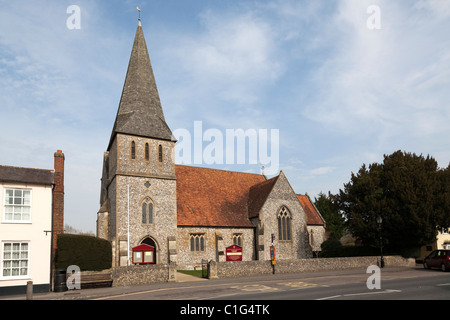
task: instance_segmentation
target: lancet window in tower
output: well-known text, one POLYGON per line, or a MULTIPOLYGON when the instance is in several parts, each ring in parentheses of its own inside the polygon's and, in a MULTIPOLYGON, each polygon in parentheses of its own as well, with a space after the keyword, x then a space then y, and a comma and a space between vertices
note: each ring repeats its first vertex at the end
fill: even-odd
POLYGON ((143 202, 142 205, 142 224, 153 224, 153 204, 150 199, 150 198, 147 197, 143 202))
POLYGON ((162 145, 159 145, 158 148, 158 152, 159 156, 158 159, 159 157, 159 162, 163 162, 163 152, 162 145))
POLYGON ((131 144, 131 159, 136 159, 136 146, 135 141, 132 141, 131 144))
POLYGON ((149 161, 150 156, 149 155, 149 145, 147 142, 145 145, 145 160, 148 161, 149 161))

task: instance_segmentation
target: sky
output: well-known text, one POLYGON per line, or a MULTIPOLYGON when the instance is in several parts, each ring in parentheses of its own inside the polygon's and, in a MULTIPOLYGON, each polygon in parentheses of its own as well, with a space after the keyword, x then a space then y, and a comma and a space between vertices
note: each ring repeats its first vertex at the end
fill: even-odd
MULTIPOLYGON (((257 0, 164 0, 112 0, 40 0, 0 1, 0 165, 53 169, 53 153, 60 148, 65 154, 65 223, 79 230, 95 232, 99 203, 103 153, 106 151, 120 99, 138 21, 137 5, 140 9, 143 28, 166 120, 172 131, 184 130, 194 135, 195 122, 201 122, 203 131, 212 129, 225 135, 226 129, 279 130, 278 142, 268 141, 271 150, 279 149, 279 170, 283 170, 296 193, 308 193, 313 199, 321 192, 337 193, 362 165, 383 161, 383 156, 398 150, 435 157, 440 167, 448 167, 450 159, 450 0, 257 0), (74 11, 67 9, 73 5, 79 7, 79 15, 74 11)), ((261 174, 261 162, 260 163, 198 164, 202 166, 261 174)))

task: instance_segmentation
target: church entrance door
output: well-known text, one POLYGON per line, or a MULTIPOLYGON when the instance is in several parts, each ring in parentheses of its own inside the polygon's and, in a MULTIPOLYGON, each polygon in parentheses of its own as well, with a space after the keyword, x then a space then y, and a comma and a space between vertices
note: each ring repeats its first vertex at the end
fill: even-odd
POLYGON ((154 260, 156 264, 157 262, 157 247, 155 242, 152 238, 148 237, 146 237, 146 238, 142 240, 140 244, 145 244, 153 247, 154 249, 155 247, 154 254, 154 260))

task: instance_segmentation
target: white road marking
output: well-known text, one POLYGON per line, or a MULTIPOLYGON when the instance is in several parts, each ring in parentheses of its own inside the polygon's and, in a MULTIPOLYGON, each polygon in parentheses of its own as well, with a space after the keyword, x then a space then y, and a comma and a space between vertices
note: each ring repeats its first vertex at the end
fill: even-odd
POLYGON ((450 286, 450 283, 445 283, 443 284, 438 284, 435 286, 450 286))
POLYGON ((402 291, 400 290, 385 290, 383 291, 365 292, 361 293, 357 293, 340 295, 333 296, 316 299, 317 300, 328 300, 337 298, 342 297, 358 296, 371 295, 378 294, 397 293, 402 291))

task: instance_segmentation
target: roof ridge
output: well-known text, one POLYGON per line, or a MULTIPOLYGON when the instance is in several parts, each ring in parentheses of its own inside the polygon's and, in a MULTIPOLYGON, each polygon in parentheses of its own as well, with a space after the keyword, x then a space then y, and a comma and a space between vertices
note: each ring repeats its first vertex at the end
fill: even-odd
POLYGON ((46 169, 38 168, 28 167, 14 166, 4 165, 0 165, 0 167, 10 168, 23 169, 37 170, 44 171, 48 171, 52 172, 55 170, 53 169, 46 169))
MULTIPOLYGON (((224 169, 213 168, 207 167, 202 167, 190 165, 176 164, 175 166, 191 168, 194 168, 204 170, 211 170, 225 172, 232 173, 245 174, 257 176, 264 176, 262 175, 257 173, 245 172, 239 171, 235 171, 224 169)), ((264 182, 268 181, 267 179, 266 181, 262 181, 264 182)))
POLYGON ((268 184, 272 182, 272 180, 275 180, 273 179, 277 180, 279 177, 279 175, 266 180, 252 186, 250 189, 264 184, 268 184))

